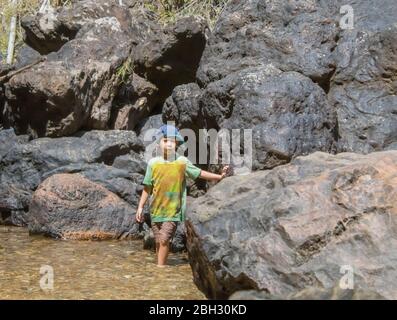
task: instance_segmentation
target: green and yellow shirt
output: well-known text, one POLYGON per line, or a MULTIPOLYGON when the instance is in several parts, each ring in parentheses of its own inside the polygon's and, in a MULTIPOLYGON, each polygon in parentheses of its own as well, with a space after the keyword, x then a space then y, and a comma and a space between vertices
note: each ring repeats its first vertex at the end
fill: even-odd
POLYGON ((185 221, 186 201, 187 192, 186 183, 186 176, 195 179, 200 175, 201 169, 193 165, 189 159, 183 156, 178 155, 175 160, 171 161, 167 160, 160 156, 153 158, 149 161, 144 179, 143 184, 152 187, 152 194, 150 204, 151 222, 178 221, 185 221))

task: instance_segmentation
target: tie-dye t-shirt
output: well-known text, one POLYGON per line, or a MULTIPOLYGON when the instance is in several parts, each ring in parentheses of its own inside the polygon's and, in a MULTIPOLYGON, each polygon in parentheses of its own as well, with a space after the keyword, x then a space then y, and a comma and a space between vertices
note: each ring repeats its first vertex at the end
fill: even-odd
POLYGON ((187 192, 186 187, 186 178, 187 176, 193 179, 199 177, 201 169, 193 165, 189 159, 183 156, 178 155, 174 161, 167 160, 160 156, 153 158, 149 161, 143 183, 144 184, 152 187, 152 195, 150 201, 150 210, 152 222, 175 221, 185 221, 186 201, 187 192))

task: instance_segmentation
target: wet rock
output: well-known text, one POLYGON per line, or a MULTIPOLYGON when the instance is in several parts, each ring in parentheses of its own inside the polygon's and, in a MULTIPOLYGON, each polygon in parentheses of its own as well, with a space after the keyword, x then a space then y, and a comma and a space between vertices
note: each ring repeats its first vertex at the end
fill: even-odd
POLYGON ((397 151, 384 151, 364 155, 345 153, 334 155, 321 152, 295 158, 292 162, 269 171, 262 171, 243 176, 236 176, 225 179, 209 190, 206 195, 197 199, 191 204, 187 224, 187 246, 195 283, 210 298, 226 298, 238 290, 261 290, 275 296, 286 297, 309 287, 330 289, 347 273, 342 268, 347 266, 354 279, 354 288, 372 292, 388 299, 396 299, 396 272, 394 266, 397 260, 397 179, 397 151))
POLYGON ((145 169, 145 165, 140 154, 144 149, 143 145, 134 132, 128 131, 100 131, 80 132, 78 136, 57 138, 41 138, 29 141, 27 136, 16 136, 12 129, 0 131, 0 141, 6 141, 0 145, 0 165, 2 169, 0 173, 0 212, 4 213, 9 223, 19 225, 26 225, 27 221, 25 216, 28 209, 32 194, 43 180, 57 173, 80 173, 88 178, 105 186, 125 200, 132 206, 137 206, 137 197, 141 190, 141 183, 145 169))
POLYGON ((83 240, 96 239, 100 240, 105 239, 116 239, 128 237, 134 237, 131 231, 135 223, 135 217, 133 208, 130 205, 102 186, 91 181, 78 174, 56 174, 43 181, 33 195, 29 210, 29 220, 28 224, 29 232, 34 234, 38 233, 58 238, 83 240))

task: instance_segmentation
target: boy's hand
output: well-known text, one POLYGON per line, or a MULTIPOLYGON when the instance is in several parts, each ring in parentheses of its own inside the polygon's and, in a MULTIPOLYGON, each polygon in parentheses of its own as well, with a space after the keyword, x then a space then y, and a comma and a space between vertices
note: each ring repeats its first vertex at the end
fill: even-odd
POLYGON ((144 222, 143 212, 143 208, 139 207, 138 208, 136 214, 136 221, 140 223, 144 222))
POLYGON ((222 168, 221 179, 225 178, 228 174, 229 172, 230 166, 227 165, 222 168))

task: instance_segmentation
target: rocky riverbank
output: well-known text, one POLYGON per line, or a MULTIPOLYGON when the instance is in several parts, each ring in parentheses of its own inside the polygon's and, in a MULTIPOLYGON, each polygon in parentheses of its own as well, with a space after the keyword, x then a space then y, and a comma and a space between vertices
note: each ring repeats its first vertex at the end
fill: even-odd
MULTIPOLYGON (((25 44, 13 66, 0 65, 0 223, 27 227, 30 232, 66 239, 143 239, 145 247, 153 247, 149 224, 136 225, 134 216, 146 166, 144 132, 172 120, 179 128, 202 129, 252 129, 253 142, 252 172, 248 175, 230 177, 215 186, 189 181, 189 211, 186 226, 181 225, 173 244, 174 251, 187 249, 196 285, 210 298, 316 298, 397 298, 397 150, 397 3, 393 0, 368 1, 364 0, 341 1, 229 0, 211 31, 203 17, 189 16, 165 25, 158 22, 155 15, 136 0, 114 1, 81 0, 67 6, 23 18, 25 44), (356 284, 350 294, 341 293, 339 284, 348 265, 356 284), (349 5, 351 23, 347 28, 345 5, 349 5)), ((218 167, 202 165, 212 171, 218 167)))

